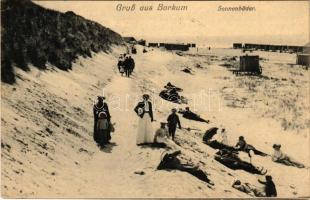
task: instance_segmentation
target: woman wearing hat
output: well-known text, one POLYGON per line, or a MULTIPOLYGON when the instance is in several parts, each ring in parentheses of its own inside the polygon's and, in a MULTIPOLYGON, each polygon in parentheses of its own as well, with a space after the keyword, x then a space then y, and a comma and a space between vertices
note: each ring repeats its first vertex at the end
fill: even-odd
MULTIPOLYGON (((108 106, 106 102, 104 102, 105 97, 101 96, 98 96, 97 103, 93 106, 94 124, 94 133, 93 135, 95 142, 99 143, 98 138, 98 134, 96 129, 98 120, 99 118, 99 113, 104 112, 106 115, 107 120, 110 122, 111 117, 109 111, 108 106)), ((110 139, 110 132, 108 135, 109 141, 110 139)))
POLYGON ((281 149, 281 145, 279 144, 274 144, 273 146, 274 152, 272 156, 272 161, 285 164, 285 165, 298 167, 299 168, 303 168, 306 167, 302 164, 294 160, 290 157, 282 152, 281 149))
POLYGON ((153 120, 152 104, 149 100, 149 95, 145 94, 143 96, 143 101, 139 102, 135 108, 134 109, 134 110, 137 114, 139 117, 138 130, 136 144, 137 142, 137 145, 149 143, 152 143, 154 138, 152 129, 152 125, 151 123, 153 120))

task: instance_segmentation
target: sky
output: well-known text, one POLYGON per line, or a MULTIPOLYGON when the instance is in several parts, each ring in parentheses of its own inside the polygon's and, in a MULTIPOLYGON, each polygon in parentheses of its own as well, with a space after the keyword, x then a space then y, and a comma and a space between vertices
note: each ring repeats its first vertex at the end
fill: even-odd
POLYGON ((123 1, 34 1, 36 4, 62 12, 71 11, 88 19, 93 20, 119 33, 123 36, 133 36, 138 39, 144 38, 148 41, 179 42, 194 42, 204 44, 218 44, 219 46, 234 42, 249 42, 279 44, 290 44, 303 45, 309 41, 309 1, 274 1, 270 2, 248 1, 234 1, 230 2, 226 1, 222 2, 216 1, 170 1, 158 2, 136 1, 137 2, 123 1), (225 7, 234 6, 248 6, 255 7, 255 11, 251 12, 230 12, 218 11, 219 6, 225 7), (158 11, 157 8, 160 3, 166 5, 187 6, 187 11, 158 11), (117 11, 116 7, 120 4, 129 7, 135 4, 135 11, 117 11), (153 6, 153 11, 140 11, 140 6, 153 6))

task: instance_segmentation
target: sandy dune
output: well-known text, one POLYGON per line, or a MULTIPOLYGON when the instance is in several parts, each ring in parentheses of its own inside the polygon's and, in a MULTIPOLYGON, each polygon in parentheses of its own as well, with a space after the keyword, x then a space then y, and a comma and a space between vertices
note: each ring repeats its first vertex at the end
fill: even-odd
MULTIPOLYGON (((232 50, 216 49, 209 52, 199 52, 202 56, 192 55, 180 56, 174 53, 154 49, 143 55, 139 46, 138 54, 134 56, 136 63, 136 70, 131 78, 122 77, 117 73, 116 66, 117 56, 125 49, 117 48, 110 54, 98 54, 89 59, 80 58, 74 65, 73 71, 67 72, 60 71, 50 66, 48 71, 39 71, 33 68, 29 74, 19 70, 17 85, 2 85, 1 101, 2 116, 1 120, 2 146, 2 197, 19 197, 44 198, 63 197, 71 198, 110 197, 250 197, 231 188, 233 180, 238 179, 260 186, 256 179, 264 177, 241 171, 233 171, 215 161, 212 157, 216 151, 203 144, 201 138, 204 131, 214 126, 227 128, 229 142, 234 145, 239 135, 243 135, 249 143, 271 154, 273 143, 281 143, 284 151, 309 166, 309 72, 297 66, 289 65, 294 62, 294 55, 261 52, 263 72, 263 78, 241 76, 236 78, 226 67, 218 66, 227 62, 230 57, 240 55, 240 51, 232 50), (200 129, 203 131, 194 131, 178 130, 176 140, 186 157, 207 172, 214 183, 212 187, 188 174, 176 171, 156 171, 163 149, 135 146, 137 119, 133 108, 143 93, 149 93, 155 107, 155 117, 154 128, 158 127, 160 121, 165 121, 172 107, 182 108, 186 106, 171 103, 161 99, 158 94, 168 81, 185 89, 181 94, 189 99, 188 105, 202 116, 210 120, 210 124, 194 122, 180 117, 182 126, 200 129), (110 107, 112 119, 116 124, 116 131, 112 136, 112 144, 101 152, 92 140, 93 119, 92 114, 92 105, 95 97, 104 92, 110 107), (185 67, 190 67, 194 74, 188 74, 181 71, 185 67), (145 171, 144 175, 135 174, 136 171, 145 171)), ((268 173, 273 176, 280 197, 292 197, 309 196, 309 169, 299 169, 273 163, 269 157, 255 157, 253 162, 268 169, 268 173)), ((241 155, 244 159, 248 159, 246 155, 241 155)))

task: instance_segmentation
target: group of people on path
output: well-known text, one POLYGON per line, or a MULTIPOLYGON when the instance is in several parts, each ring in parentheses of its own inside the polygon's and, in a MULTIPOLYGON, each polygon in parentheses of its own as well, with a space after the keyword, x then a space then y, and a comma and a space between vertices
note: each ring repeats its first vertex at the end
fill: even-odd
POLYGON ((118 69, 122 76, 123 76, 124 72, 126 77, 131 77, 129 76, 133 73, 135 66, 135 62, 133 58, 129 55, 128 56, 125 52, 125 54, 121 54, 119 57, 117 65, 118 67, 118 69))

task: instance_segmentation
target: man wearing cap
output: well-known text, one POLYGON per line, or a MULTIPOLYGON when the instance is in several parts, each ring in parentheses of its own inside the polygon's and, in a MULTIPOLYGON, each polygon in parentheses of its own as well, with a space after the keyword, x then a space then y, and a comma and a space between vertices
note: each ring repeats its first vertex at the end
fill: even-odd
POLYGON ((181 129, 181 126, 179 118, 177 114, 176 113, 176 109, 174 108, 173 107, 172 112, 168 117, 167 119, 168 125, 169 136, 173 137, 172 138, 173 141, 175 137, 176 128, 178 124, 179 129, 181 129))

